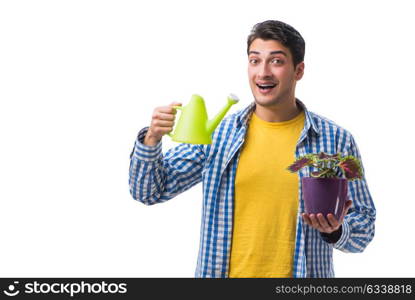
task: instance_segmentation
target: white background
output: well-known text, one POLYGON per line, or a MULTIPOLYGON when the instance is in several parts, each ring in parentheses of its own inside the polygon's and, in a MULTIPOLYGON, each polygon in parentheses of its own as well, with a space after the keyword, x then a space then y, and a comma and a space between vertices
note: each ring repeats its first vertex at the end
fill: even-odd
MULTIPOLYGON (((0 2, 0 225, 1 231, 0 276, 82 276, 193 277, 198 253, 202 195, 200 185, 163 204, 148 207, 131 199, 128 188, 129 155, 139 128, 148 126, 153 108, 176 100, 186 103, 195 92, 205 97, 210 117, 221 108, 231 91, 242 99, 230 112, 244 107, 253 101, 247 79, 246 38, 253 24, 269 19, 284 20, 301 32, 306 41, 305 76, 297 85, 297 95, 310 110, 333 120, 353 134, 361 152, 368 184, 377 209, 376 236, 363 254, 347 254, 335 250, 335 269, 337 277, 382 277, 415 276, 413 225, 414 208, 413 181, 414 58, 415 48, 413 30, 415 23, 409 1, 106 1, 4 1, 0 2)), ((162 143, 165 150, 176 145, 165 136, 162 143)))

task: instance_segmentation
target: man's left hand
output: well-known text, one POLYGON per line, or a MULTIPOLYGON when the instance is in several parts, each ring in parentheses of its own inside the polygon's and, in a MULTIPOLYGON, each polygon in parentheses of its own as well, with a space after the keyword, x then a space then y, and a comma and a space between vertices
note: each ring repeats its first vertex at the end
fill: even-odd
POLYGON ((352 204, 352 200, 347 200, 344 208, 339 220, 337 220, 333 214, 328 214, 326 219, 322 213, 315 214, 311 214, 303 213, 302 216, 304 221, 309 225, 315 229, 323 233, 327 233, 329 234, 335 231, 337 231, 343 222, 344 217, 347 213, 352 204))

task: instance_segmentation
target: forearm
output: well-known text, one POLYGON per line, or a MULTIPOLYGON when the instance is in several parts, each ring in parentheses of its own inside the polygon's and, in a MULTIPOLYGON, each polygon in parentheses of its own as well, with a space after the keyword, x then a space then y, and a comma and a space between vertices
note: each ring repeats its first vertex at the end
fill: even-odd
POLYGON ((151 205, 160 202, 161 191, 164 191, 163 175, 160 171, 162 166, 162 157, 163 159, 161 143, 152 146, 144 145, 144 138, 148 129, 144 127, 139 133, 130 157, 129 180, 130 193, 134 199, 147 205, 151 205))
POLYGON ((370 214, 353 212, 346 216, 342 225, 342 232, 341 236, 338 241, 334 243, 333 247, 344 252, 348 252, 355 253, 363 252, 367 246, 373 238, 375 233, 375 221, 374 212, 370 214))
POLYGON ((201 171, 203 168, 204 156, 200 148, 196 145, 182 144, 170 150, 163 156, 161 142, 154 146, 143 145, 144 139, 148 128, 144 128, 139 134, 135 143, 134 149, 131 155, 130 160, 129 180, 130 192, 134 199, 148 205, 159 203, 170 199, 190 188, 201 180, 201 171))

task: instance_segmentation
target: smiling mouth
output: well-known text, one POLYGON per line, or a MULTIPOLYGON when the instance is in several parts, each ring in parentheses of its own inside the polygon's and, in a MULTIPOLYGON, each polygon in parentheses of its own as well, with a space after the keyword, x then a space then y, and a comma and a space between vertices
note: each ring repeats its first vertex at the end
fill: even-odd
POLYGON ((269 90, 275 87, 277 85, 275 84, 256 84, 259 89, 264 91, 269 90))

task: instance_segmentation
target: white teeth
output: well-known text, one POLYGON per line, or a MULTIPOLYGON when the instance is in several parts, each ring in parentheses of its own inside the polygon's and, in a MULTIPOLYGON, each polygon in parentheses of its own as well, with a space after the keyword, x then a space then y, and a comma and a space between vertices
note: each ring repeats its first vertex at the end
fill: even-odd
POLYGON ((271 88, 276 86, 276 84, 271 84, 263 85, 257 84, 258 87, 263 88, 271 88))

